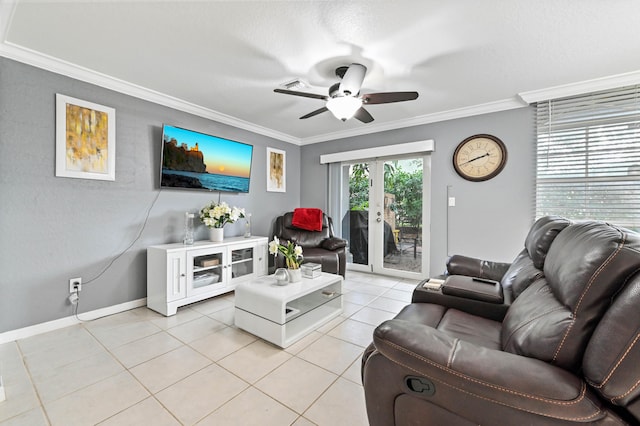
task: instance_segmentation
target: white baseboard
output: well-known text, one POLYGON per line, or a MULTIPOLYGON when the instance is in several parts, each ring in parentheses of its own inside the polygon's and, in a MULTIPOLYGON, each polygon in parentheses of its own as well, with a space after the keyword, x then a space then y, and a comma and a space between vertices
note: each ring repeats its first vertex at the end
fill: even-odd
POLYGON ((0 376, 0 402, 4 401, 6 398, 6 396, 2 380, 2 376, 0 376))
POLYGON ((83 321, 87 321, 122 312, 143 306, 146 306, 146 298, 136 300, 127 302, 120 304, 83 313, 77 314, 82 320, 78 320, 75 316, 71 316, 48 322, 6 332, 0 334, 0 344, 6 343, 59 329, 69 326, 78 324, 83 321))

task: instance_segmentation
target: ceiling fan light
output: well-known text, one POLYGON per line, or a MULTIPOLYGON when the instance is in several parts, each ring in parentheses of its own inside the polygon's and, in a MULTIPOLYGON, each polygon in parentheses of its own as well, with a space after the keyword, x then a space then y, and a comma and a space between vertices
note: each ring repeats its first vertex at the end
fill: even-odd
POLYGON ((343 121, 352 118, 356 112, 362 105, 362 99, 350 96, 343 96, 329 99, 326 105, 327 109, 332 112, 335 117, 343 121))

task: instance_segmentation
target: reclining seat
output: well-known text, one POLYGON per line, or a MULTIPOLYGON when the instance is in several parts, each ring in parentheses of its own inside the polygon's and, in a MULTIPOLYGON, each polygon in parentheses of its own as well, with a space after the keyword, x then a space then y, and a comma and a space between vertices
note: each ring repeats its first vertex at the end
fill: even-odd
POLYGON ((552 243, 544 264, 544 276, 525 289, 510 307, 502 322, 429 303, 411 303, 393 319, 385 322, 375 329, 373 347, 364 353, 362 371, 368 417, 371 426, 416 424, 451 425, 589 424, 593 425, 638 424, 640 420, 640 315, 638 308, 640 297, 640 235, 600 222, 584 222, 571 225, 561 232, 552 243))
POLYGON ((428 290, 419 285, 412 295, 412 302, 433 303, 439 304, 496 320, 502 320, 509 306, 529 285, 542 277, 544 263, 550 247, 556 236, 572 222, 568 219, 558 216, 547 216, 539 219, 532 225, 525 239, 523 250, 518 254, 512 263, 506 263, 483 260, 460 255, 452 255, 447 262, 447 275, 459 275, 493 280, 499 282, 503 293, 504 301, 501 305, 475 300, 470 300, 463 297, 455 297, 428 290))
MULTIPOLYGON (((291 241, 299 245, 303 248, 303 254, 304 262, 311 262, 320 264, 323 272, 339 274, 345 277, 346 269, 346 251, 347 241, 335 236, 331 217, 323 213, 322 231, 311 231, 299 228, 293 225, 293 212, 288 212, 277 218, 274 227, 273 235, 284 241, 291 241)), ((281 255, 276 258, 276 267, 284 267, 284 261, 281 255)))

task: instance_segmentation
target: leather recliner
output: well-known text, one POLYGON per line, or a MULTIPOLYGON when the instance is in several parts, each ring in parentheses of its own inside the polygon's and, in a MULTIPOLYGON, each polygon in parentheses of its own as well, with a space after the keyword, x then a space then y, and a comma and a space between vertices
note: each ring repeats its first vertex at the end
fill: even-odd
POLYGON ((373 343, 363 354, 362 371, 368 417, 371 425, 542 425, 567 425, 571 424, 616 425, 640 423, 640 250, 640 234, 601 222, 589 221, 569 225, 557 235, 549 247, 540 277, 523 289, 509 306, 502 321, 492 319, 435 303, 410 303, 393 319, 383 323, 374 330, 373 343))
MULTIPOLYGON (((282 241, 291 241, 301 246, 303 250, 303 258, 304 262, 311 262, 320 264, 323 272, 338 274, 345 277, 346 269, 346 253, 347 241, 334 235, 332 219, 323 213, 322 231, 311 231, 298 228, 292 224, 293 212, 288 212, 283 215, 276 218, 274 226, 273 236, 277 237, 282 241)), ((275 267, 285 267, 283 256, 276 256, 275 263, 275 267)))

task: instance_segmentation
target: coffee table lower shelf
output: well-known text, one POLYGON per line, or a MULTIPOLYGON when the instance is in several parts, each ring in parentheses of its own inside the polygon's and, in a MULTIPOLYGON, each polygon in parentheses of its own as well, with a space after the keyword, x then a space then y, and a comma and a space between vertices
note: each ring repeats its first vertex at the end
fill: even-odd
POLYGON ((303 278, 301 282, 290 284, 286 286, 276 286, 274 277, 263 277, 238 285, 235 291, 235 325, 284 349, 342 313, 342 276, 322 273, 320 277, 312 279, 303 278))

